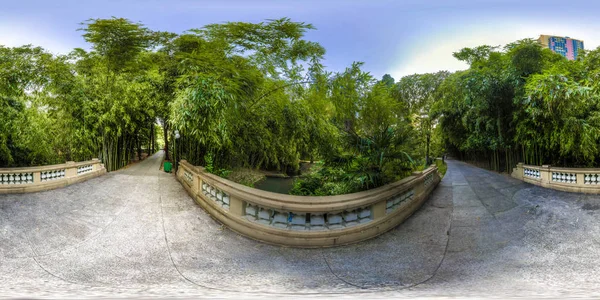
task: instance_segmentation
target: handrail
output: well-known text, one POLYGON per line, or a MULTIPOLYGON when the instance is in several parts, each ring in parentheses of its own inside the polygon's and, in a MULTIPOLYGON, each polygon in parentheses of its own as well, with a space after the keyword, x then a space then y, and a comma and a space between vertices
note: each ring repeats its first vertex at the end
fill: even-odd
POLYGON ((251 238, 274 244, 301 247, 318 247, 352 243, 376 236, 398 225, 419 208, 440 180, 435 164, 421 172, 415 172, 410 176, 402 180, 369 190, 350 194, 331 196, 299 196, 282 194, 259 190, 242 185, 206 172, 202 167, 196 167, 184 160, 179 163, 180 167, 177 174, 178 179, 194 199, 214 217, 234 230, 251 238))
POLYGON ((520 163, 513 169, 511 176, 517 179, 536 185, 561 191, 585 193, 600 194, 600 169, 594 168, 573 168, 555 167, 548 165, 537 166, 520 163))
POLYGON ((27 167, 5 168, 0 168, 0 173, 10 173, 27 172, 42 171, 46 171, 63 168, 67 166, 71 167, 75 166, 76 167, 85 165, 101 163, 98 159, 93 159, 88 161, 74 162, 68 162, 61 164, 50 165, 38 166, 27 167))
POLYGON ((36 192, 53 189, 89 179, 106 173, 104 166, 98 159, 93 159, 89 161, 75 162, 70 161, 63 164, 15 168, 4 168, 0 169, 0 194, 36 192))

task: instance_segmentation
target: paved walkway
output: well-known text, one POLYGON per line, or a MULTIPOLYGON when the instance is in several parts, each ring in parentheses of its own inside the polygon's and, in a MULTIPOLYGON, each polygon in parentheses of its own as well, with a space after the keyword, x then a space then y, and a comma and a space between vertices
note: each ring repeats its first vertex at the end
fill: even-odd
POLYGON ((237 235, 215 221, 193 202, 173 176, 159 171, 162 153, 159 153, 127 169, 57 190, 23 195, 0 195, 0 296, 24 296, 62 298, 144 296, 257 298, 267 295, 296 297, 322 295, 379 298, 429 296, 461 296, 544 295, 557 296, 563 293, 591 294, 600 286, 600 197, 559 192, 528 185, 508 177, 473 167, 460 162, 450 161, 448 173, 423 207, 403 224, 380 237, 355 245, 325 249, 295 249, 266 245, 237 235))

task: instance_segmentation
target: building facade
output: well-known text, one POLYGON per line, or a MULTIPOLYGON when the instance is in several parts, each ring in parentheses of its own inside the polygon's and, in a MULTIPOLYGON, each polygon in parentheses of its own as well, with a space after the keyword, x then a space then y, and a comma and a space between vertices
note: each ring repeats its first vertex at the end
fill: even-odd
POLYGON ((546 35, 541 35, 538 39, 538 41, 543 47, 551 49, 554 52, 560 54, 570 60, 575 60, 577 57, 579 52, 584 49, 583 41, 567 37, 563 37, 546 35))

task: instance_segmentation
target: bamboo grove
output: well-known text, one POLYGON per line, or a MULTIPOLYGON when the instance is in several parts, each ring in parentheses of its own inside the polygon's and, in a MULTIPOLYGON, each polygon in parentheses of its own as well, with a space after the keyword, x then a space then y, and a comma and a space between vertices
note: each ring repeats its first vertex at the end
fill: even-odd
POLYGON ((600 123, 599 104, 600 88, 598 78, 600 67, 600 49, 580 53, 577 60, 571 61, 547 49, 543 49, 535 40, 525 39, 507 45, 503 48, 487 46, 463 49, 453 54, 457 59, 468 62, 470 69, 453 73, 440 86, 434 110, 439 119, 443 139, 448 151, 460 158, 476 162, 497 171, 509 171, 519 162, 537 165, 548 164, 569 167, 599 166, 600 123))
POLYGON ((118 18, 83 21, 80 31, 91 49, 75 49, 67 55, 54 55, 39 47, 27 46, 13 48, 1 47, 0 89, 3 122, 0 132, 0 166, 37 165, 100 157, 109 171, 121 168, 142 152, 153 152, 165 146, 167 159, 184 158, 195 164, 214 167, 215 172, 242 168, 267 169, 297 174, 300 160, 325 161, 338 171, 360 175, 350 178, 362 189, 380 185, 410 171, 414 162, 422 158, 419 119, 413 116, 423 107, 412 109, 411 100, 402 96, 390 75, 380 80, 361 70, 362 63, 354 63, 341 73, 328 72, 322 64, 325 51, 319 44, 303 39, 305 32, 314 29, 312 25, 284 19, 255 23, 234 22, 210 25, 178 34, 151 30, 141 24, 118 18), (175 139, 175 131, 180 133, 181 139, 175 139))
POLYGON ((315 29, 312 25, 283 18, 259 23, 234 22, 208 25, 179 34, 151 30, 142 24, 119 18, 89 20, 81 24, 82 37, 89 43, 89 49, 75 49, 67 54, 53 54, 36 46, 0 47, 0 167, 39 165, 100 158, 109 171, 117 170, 145 152, 150 154, 164 147, 167 159, 186 159, 222 176, 237 168, 264 169, 297 174, 301 160, 321 162, 319 170, 294 186, 293 193, 327 195, 364 190, 398 179, 431 162, 431 158, 447 153, 466 160, 477 161, 494 170, 508 170, 517 162, 571 166, 597 166, 599 157, 598 78, 600 56, 598 50, 583 53, 577 61, 569 61, 529 40, 518 41, 503 48, 484 46, 462 49, 453 55, 470 65, 465 71, 409 75, 396 81, 388 74, 379 80, 361 69, 363 63, 356 62, 341 72, 328 72, 323 64, 325 49, 317 43, 304 39, 305 32, 315 29))

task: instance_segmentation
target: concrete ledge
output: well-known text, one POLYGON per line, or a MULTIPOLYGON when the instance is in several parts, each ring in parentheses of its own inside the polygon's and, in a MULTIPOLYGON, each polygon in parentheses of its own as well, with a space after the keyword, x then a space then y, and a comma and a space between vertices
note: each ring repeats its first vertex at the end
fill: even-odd
POLYGON ((417 172, 405 179, 379 188, 352 194, 321 197, 285 195, 250 188, 205 172, 202 168, 193 166, 185 161, 181 161, 177 177, 192 198, 214 218, 238 233, 256 240, 275 245, 308 248, 337 246, 354 243, 375 237, 392 229, 400 224, 420 208, 440 181, 440 177, 434 165, 422 172, 417 172))
POLYGON ((36 167, 20 168, 10 168, 0 169, 0 194, 5 194, 28 193, 44 191, 58 188, 83 181, 100 176, 106 173, 104 166, 97 158, 90 161, 76 162, 67 162, 63 164, 36 167), (14 180, 18 177, 26 176, 25 180, 14 180))
POLYGON ((563 168, 553 167, 549 165, 538 166, 526 165, 519 163, 513 170, 511 176, 515 178, 531 184, 557 190, 569 192, 595 194, 600 194, 600 169, 590 168, 563 168))

